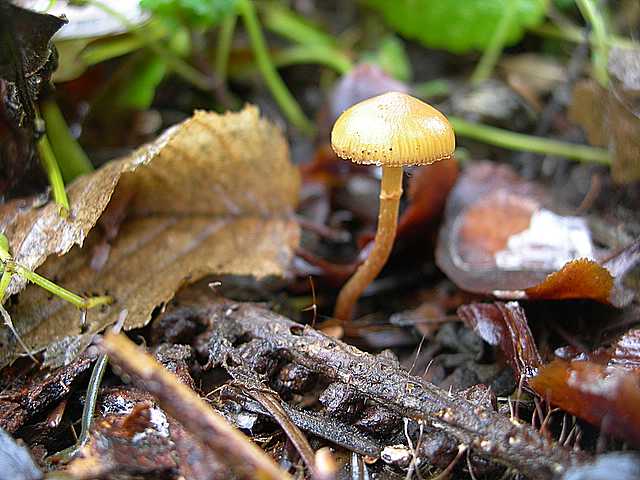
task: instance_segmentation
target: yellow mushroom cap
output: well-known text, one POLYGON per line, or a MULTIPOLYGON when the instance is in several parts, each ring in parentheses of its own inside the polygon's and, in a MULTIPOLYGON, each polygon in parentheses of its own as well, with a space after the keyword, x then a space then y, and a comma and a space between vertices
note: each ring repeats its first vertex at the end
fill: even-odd
POLYGON ((399 92, 389 92, 363 101, 345 110, 335 122, 331 136, 332 147, 338 156, 356 163, 396 167, 403 166, 428 164, 451 157, 455 148, 455 137, 451 125, 443 114, 431 106, 409 95, 399 92))

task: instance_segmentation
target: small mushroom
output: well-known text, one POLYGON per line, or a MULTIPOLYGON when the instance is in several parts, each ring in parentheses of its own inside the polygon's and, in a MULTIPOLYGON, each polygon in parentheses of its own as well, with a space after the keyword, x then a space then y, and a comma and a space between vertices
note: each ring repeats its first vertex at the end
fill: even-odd
POLYGON ((331 136, 332 147, 338 156, 356 163, 382 166, 382 173, 378 225, 373 248, 365 261, 343 287, 339 294, 333 316, 343 322, 351 319, 354 306, 364 290, 372 282, 382 269, 390 255, 396 231, 400 198, 402 194, 402 174, 404 166, 423 165, 450 158, 455 148, 455 139, 453 129, 444 115, 431 106, 405 93, 391 92, 362 101, 343 112, 334 124, 331 136))

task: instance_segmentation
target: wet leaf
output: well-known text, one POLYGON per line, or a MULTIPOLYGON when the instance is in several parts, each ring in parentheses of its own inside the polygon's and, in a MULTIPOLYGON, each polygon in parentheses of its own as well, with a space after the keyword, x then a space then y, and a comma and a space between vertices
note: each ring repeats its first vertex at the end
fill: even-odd
POLYGON ((558 271, 551 274, 540 284, 525 289, 528 298, 533 299, 591 299, 603 303, 609 303, 610 297, 614 282, 612 275, 608 270, 593 260, 585 259, 577 259, 567 263, 558 271))
POLYGON ((440 232, 436 254, 437 265, 461 288, 473 292, 488 294, 496 294, 502 298, 522 298, 524 289, 540 283, 550 273, 562 268, 564 264, 577 258, 593 258, 594 251, 586 221, 579 217, 559 216, 548 207, 548 195, 539 185, 524 180, 508 167, 480 161, 466 169, 449 196, 445 213, 445 223, 440 232))
POLYGON ((67 21, 52 15, 37 13, 14 5, 4 0, 0 4, 0 18, 3 28, 0 37, 0 77, 12 82, 19 82, 23 74, 26 79, 36 74, 49 62, 53 53, 51 46, 51 38, 67 21))
POLYGON ((622 438, 636 445, 640 445, 640 411, 637 407, 640 401, 640 377, 638 373, 619 368, 608 367, 591 362, 583 361, 568 362, 560 360, 556 360, 540 368, 538 375, 529 380, 529 384, 542 398, 574 415, 585 420, 602 429, 602 431, 622 438))
POLYGON ((42 371, 37 375, 31 377, 24 385, 14 388, 7 388, 0 396, 0 427, 13 434, 30 422, 42 415, 67 398, 76 386, 85 379, 97 356, 96 352, 88 351, 69 365, 53 371, 42 371))
POLYGON ((482 339, 491 345, 499 346, 506 356, 507 363, 511 366, 517 377, 527 379, 536 374, 538 368, 543 362, 537 349, 536 344, 528 325, 526 316, 524 311, 517 302, 504 303, 496 302, 492 304, 476 304, 464 305, 458 308, 457 313, 469 327, 474 329, 482 339))
POLYGON ((448 198, 444 225, 441 229, 436 252, 437 265, 461 288, 474 293, 490 294, 502 299, 589 299, 623 308, 633 300, 635 293, 624 285, 625 276, 640 262, 640 238, 620 251, 602 260, 596 261, 596 250, 591 241, 591 233, 584 218, 555 214, 549 205, 549 195, 539 186, 521 179, 510 168, 486 163, 479 163, 467 168, 448 198))
POLYGON ((607 363, 610 366, 614 366, 623 368, 633 370, 640 374, 640 329, 635 328, 630 330, 623 335, 611 346, 609 359, 607 363))
MULTIPOLYGON (((381 12, 388 24, 406 37, 418 40, 428 47, 446 49, 453 52, 460 53, 475 49, 482 50, 487 47, 508 5, 508 0, 442 0, 435 2, 428 0, 399 0, 392 2, 385 0, 366 0, 367 4, 381 12)), ((508 25, 506 43, 510 45, 515 43, 522 37, 525 28, 537 24, 543 19, 547 2, 543 0, 515 0, 516 12, 513 21, 508 25)))
MULTIPOLYGON (((122 308, 128 309, 126 328, 140 327, 148 321, 154 308, 170 299, 179 286, 212 273, 246 275, 258 277, 284 274, 299 236, 298 225, 289 217, 298 199, 299 173, 289 162, 287 145, 281 133, 270 123, 259 118, 257 109, 249 107, 239 113, 222 115, 200 112, 126 158, 111 162, 91 175, 80 177, 68 189, 72 212, 67 220, 59 217, 55 205, 48 204, 42 208, 19 208, 17 201, 0 207, 0 227, 9 239, 17 261, 33 269, 50 257, 38 271, 77 293, 103 292, 115 297, 115 304, 103 310, 88 312, 88 331, 81 338, 78 312, 71 306, 48 296, 43 290, 31 287, 21 294, 11 313, 18 330, 31 349, 39 350, 59 339, 49 349, 47 362, 57 364, 69 360, 90 341, 92 335, 114 321, 122 308), (110 201, 126 212, 116 238, 110 241, 97 229, 87 236, 110 201), (123 208, 121 198, 128 199, 123 208)), ((11 336, 2 330, 0 364, 10 363, 20 352, 11 336)), ((15 278, 11 285, 12 294, 23 288, 25 283, 15 278)))

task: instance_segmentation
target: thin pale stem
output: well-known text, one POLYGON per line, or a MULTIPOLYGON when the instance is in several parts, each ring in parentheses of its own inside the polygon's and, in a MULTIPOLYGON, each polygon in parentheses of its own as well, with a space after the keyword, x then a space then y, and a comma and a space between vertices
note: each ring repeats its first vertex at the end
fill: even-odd
POLYGON ((560 156, 583 162, 595 163, 605 165, 611 165, 611 157, 607 150, 593 147, 518 133, 486 125, 470 122, 456 116, 449 116, 448 118, 458 136, 469 138, 493 145, 513 150, 560 156))
POLYGON ((592 0, 576 0, 576 3, 584 18, 591 26, 594 35, 593 50, 593 62, 594 76, 601 86, 606 87, 608 83, 608 71, 607 67, 608 59, 607 31, 604 19, 597 4, 592 0))
POLYGON ((60 215, 65 218, 68 216, 70 207, 62 176, 54 154, 46 134, 37 142, 37 148, 42 165, 48 177, 52 190, 54 201, 58 204, 60 211, 60 215))
POLYGON ((491 39, 489 44, 485 50, 471 77, 472 83, 477 84, 487 80, 491 75, 501 55, 511 26, 514 20, 517 9, 517 5, 515 0, 508 0, 505 7, 503 14, 491 39))
POLYGON ((92 172, 94 169, 85 152, 76 140, 71 134, 63 116, 55 101, 51 99, 42 102, 41 106, 42 114, 45 124, 48 137, 63 178, 65 182, 69 183, 76 177, 86 173, 92 172))
POLYGON ((227 69, 234 33, 237 21, 237 15, 234 13, 229 15, 223 20, 219 31, 215 62, 215 70, 219 80, 222 84, 226 84, 227 69))
POLYGON ((382 167, 382 176, 378 224, 373 248, 365 261, 343 287, 339 294, 334 311, 334 317, 344 322, 351 320, 355 304, 366 288, 378 275, 384 266, 390 255, 395 237, 396 232, 400 198, 402 194, 402 167, 382 167))
POLYGON ((238 7, 239 14, 243 21, 255 58, 257 66, 273 96, 285 115, 291 123, 302 131, 307 134, 312 134, 314 130, 313 124, 305 116, 300 106, 295 99, 278 73, 269 53, 262 30, 259 23, 253 2, 250 0, 239 0, 238 7))
POLYGON ((7 262, 6 269, 10 265, 14 268, 15 272, 30 282, 35 284, 66 301, 70 303, 79 309, 90 309, 96 306, 111 303, 112 299, 108 296, 100 296, 84 298, 58 285, 44 277, 14 262, 7 262))

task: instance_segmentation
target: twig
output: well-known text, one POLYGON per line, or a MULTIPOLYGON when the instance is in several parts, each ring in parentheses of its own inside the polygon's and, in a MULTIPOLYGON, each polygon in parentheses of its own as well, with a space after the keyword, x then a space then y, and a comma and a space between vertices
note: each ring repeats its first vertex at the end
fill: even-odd
POLYGON ((117 366, 124 372, 133 377, 135 383, 141 386, 154 396, 162 408, 177 420, 195 437, 213 451, 217 452, 234 461, 234 467, 252 478, 281 479, 291 479, 289 475, 278 467, 261 449, 225 421, 221 416, 217 414, 192 390, 164 368, 150 355, 144 352, 122 334, 108 333, 100 343, 101 349, 109 355, 113 364, 117 366))
MULTIPOLYGON (((285 402, 282 406, 286 413, 299 428, 321 438, 325 439, 348 450, 367 456, 378 457, 382 449, 380 444, 364 434, 354 426, 340 421, 333 417, 326 416, 319 413, 300 410, 289 405, 285 402)), ((227 385, 220 389, 220 398, 228 398, 238 403, 247 411, 264 415, 273 416, 265 408, 256 401, 250 398, 236 386, 227 385)))
POLYGON ((456 395, 449 396, 446 392, 419 377, 411 375, 383 357, 367 354, 308 327, 304 327, 270 311, 252 304, 223 303, 210 307, 211 320, 216 326, 209 344, 211 359, 214 363, 220 362, 220 354, 235 344, 239 350, 244 344, 247 348, 262 349, 254 354, 283 355, 291 361, 321 375, 330 381, 346 383, 370 401, 389 409, 403 417, 423 422, 455 438, 457 442, 474 448, 478 454, 512 467, 533 478, 551 479, 584 458, 547 440, 530 427, 519 422, 513 422, 490 409, 472 403, 456 395))

